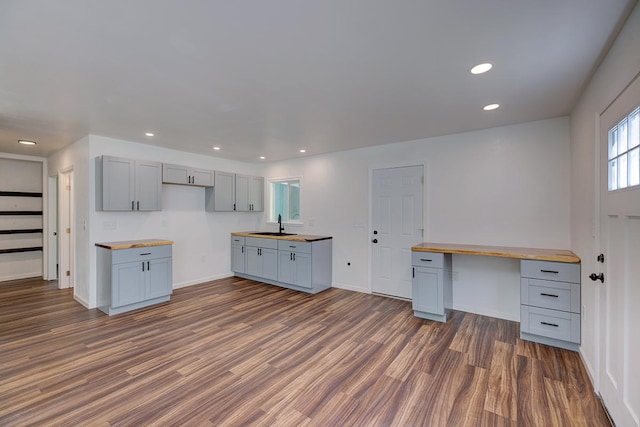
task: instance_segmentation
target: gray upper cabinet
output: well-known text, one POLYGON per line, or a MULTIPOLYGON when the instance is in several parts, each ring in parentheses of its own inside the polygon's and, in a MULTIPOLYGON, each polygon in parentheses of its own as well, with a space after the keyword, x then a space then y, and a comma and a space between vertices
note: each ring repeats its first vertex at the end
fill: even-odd
POLYGON ((205 207, 207 211, 224 211, 222 212, 234 211, 234 203, 235 197, 234 193, 235 183, 235 174, 226 172, 215 171, 214 176, 215 186, 212 188, 207 188, 205 194, 206 198, 205 207))
POLYGON ((162 209, 162 163, 107 156, 102 156, 102 210, 107 211, 158 211, 162 209))
POLYGON ((263 211, 264 179, 263 177, 251 176, 236 174, 235 189, 235 211, 263 211))
POLYGON ((264 211, 264 178, 257 176, 250 176, 225 172, 215 171, 215 188, 206 188, 206 211, 234 211, 243 212, 264 211))
POLYGON ((162 182, 168 184, 190 185, 193 186, 210 187, 214 186, 214 172, 211 170, 201 169, 178 165, 169 164, 163 163, 162 182))

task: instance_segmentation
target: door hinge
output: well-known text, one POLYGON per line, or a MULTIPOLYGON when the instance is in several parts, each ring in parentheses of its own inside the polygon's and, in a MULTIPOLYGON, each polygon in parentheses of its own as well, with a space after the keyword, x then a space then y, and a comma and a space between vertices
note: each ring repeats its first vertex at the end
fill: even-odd
POLYGON ((70 185, 66 185, 65 189, 68 191, 72 190, 71 189, 71 186, 70 185))
POLYGON ((66 276, 70 276, 70 272, 68 269, 65 273, 66 276))
POLYGON ((66 228, 65 231, 65 233, 70 234, 71 231, 70 228, 66 228))

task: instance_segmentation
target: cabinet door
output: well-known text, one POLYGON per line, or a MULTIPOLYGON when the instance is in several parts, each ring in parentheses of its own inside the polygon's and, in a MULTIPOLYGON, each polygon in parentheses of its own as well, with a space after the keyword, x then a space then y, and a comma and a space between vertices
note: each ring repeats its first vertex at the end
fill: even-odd
POLYGON ((295 268, 293 260, 293 253, 289 251, 278 251, 278 278, 277 280, 284 283, 295 284, 296 279, 295 276, 295 268))
POLYGON ((235 211, 250 211, 249 202, 249 181, 250 177, 248 176, 236 174, 235 181, 235 211))
POLYGON ((103 195, 102 210, 107 211, 131 211, 134 198, 134 175, 135 164, 134 160, 109 156, 103 156, 102 160, 103 186, 102 197, 103 195))
POLYGON ((135 209, 142 211, 158 211, 162 209, 162 165, 156 162, 140 161, 135 161, 135 200, 136 204, 135 209))
POLYGON ((231 271, 239 273, 245 273, 245 253, 243 245, 231 245, 231 271))
POLYGON ((214 188, 206 188, 206 211, 233 211, 234 207, 235 193, 234 195, 235 174, 226 172, 214 171, 214 188))
POLYGON ((252 211, 263 211, 264 209, 263 203, 264 197, 264 178, 255 176, 250 178, 249 183, 249 209, 252 211))
POLYGON ((172 292, 172 269, 171 258, 160 258, 158 259, 153 259, 145 262, 146 277, 145 278, 145 299, 150 299, 170 295, 172 292))
POLYGON ((294 284, 303 287, 310 288, 312 287, 311 276, 311 254, 308 253, 294 252, 294 259, 293 263, 295 271, 295 280, 294 284))
POLYGON ((116 264, 112 266, 112 296, 111 303, 113 308, 127 305, 139 302, 145 300, 144 278, 145 274, 142 270, 143 266, 141 261, 135 261, 126 263, 116 264))
POLYGON ((213 171, 209 170, 201 169, 197 169, 193 168, 195 169, 191 169, 191 184, 198 186, 210 187, 214 186, 214 175, 213 171))
POLYGON ((261 251, 262 269, 262 273, 261 277, 272 280, 278 280, 278 251, 275 249, 262 248, 261 251))
POLYGON ((260 248, 247 246, 245 247, 246 267, 246 274, 262 277, 262 261, 259 254, 260 248))
POLYGON ((162 182, 172 184, 189 184, 189 172, 187 167, 178 165, 168 164, 163 164, 162 171, 162 182))
POLYGON ((417 311, 442 315, 444 314, 444 297, 443 290, 444 286, 443 277, 443 269, 421 267, 413 267, 412 291, 413 309, 417 311))

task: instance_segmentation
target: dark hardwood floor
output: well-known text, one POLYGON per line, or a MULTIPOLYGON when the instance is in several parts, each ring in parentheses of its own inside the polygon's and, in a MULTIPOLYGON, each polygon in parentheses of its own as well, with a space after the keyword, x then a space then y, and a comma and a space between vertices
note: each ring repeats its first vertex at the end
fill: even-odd
POLYGON ((517 323, 455 311, 446 325, 414 318, 409 302, 335 289, 313 296, 241 279, 230 278, 176 290, 169 303, 110 317, 96 310, 87 310, 74 301, 70 290, 57 290, 55 281, 25 280, 0 283, 0 425, 137 426, 149 425, 202 426, 252 425, 261 426, 609 426, 608 419, 598 400, 578 354, 520 340, 517 323))

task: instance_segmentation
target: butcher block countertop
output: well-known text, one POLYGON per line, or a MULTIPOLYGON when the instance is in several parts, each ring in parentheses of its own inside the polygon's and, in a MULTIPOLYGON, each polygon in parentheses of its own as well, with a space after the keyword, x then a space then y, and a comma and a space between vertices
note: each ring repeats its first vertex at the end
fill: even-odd
POLYGON ((307 235, 301 234, 279 235, 271 235, 257 234, 261 232, 232 232, 231 235, 236 236, 264 238, 281 240, 303 242, 311 242, 332 239, 332 236, 325 236, 307 235))
POLYGON ((155 239, 143 239, 141 240, 122 241, 112 242, 108 242, 96 243, 95 246, 113 250, 125 249, 156 246, 171 245, 175 242, 171 240, 155 239))
POLYGON ((425 252, 431 252, 487 256, 522 259, 571 263, 580 263, 580 258, 572 252, 568 250, 531 248, 491 246, 454 244, 425 242, 412 247, 412 251, 425 252))

